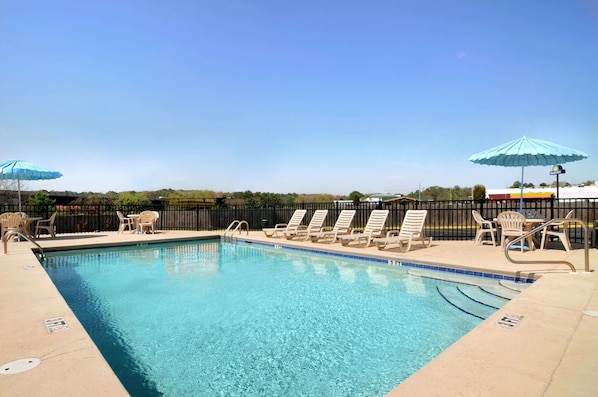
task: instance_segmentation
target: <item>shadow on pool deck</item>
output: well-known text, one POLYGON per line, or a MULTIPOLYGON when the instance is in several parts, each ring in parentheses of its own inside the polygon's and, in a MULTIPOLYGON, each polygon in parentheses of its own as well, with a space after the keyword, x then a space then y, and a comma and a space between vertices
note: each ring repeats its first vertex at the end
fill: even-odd
MULTIPOLYGON (((474 246, 472 241, 434 241, 431 247, 424 249, 417 245, 407 254, 392 248, 380 252, 375 247, 363 248, 343 247, 339 244, 324 244, 267 238, 259 231, 234 236, 241 239, 379 257, 391 260, 440 265, 512 275, 541 277, 535 283, 391 392, 390 396, 590 396, 598 387, 598 337, 598 272, 570 274, 566 265, 516 264, 507 261, 502 250, 491 246, 474 246), (497 321, 508 314, 520 315, 524 318, 513 328, 498 327, 497 321)), ((41 364, 27 372, 0 375, 0 389, 3 394, 14 396, 95 395, 123 396, 127 393, 32 253, 33 244, 26 242, 8 242, 8 255, 0 254, 0 314, 4 322, 0 332, 0 364, 31 357, 41 359, 41 364), (68 330, 49 333, 43 320, 62 316, 68 324, 68 330)), ((60 235, 56 238, 42 237, 37 242, 44 248, 51 248, 130 243, 146 243, 154 241, 219 236, 221 232, 179 232, 163 231, 154 235, 117 234, 113 232, 60 235)), ((568 253, 560 248, 522 253, 513 251, 512 258, 548 260, 563 259, 571 261, 578 269, 584 270, 583 249, 576 249, 568 253)), ((593 271, 598 267, 598 251, 590 248, 590 266, 593 271)))

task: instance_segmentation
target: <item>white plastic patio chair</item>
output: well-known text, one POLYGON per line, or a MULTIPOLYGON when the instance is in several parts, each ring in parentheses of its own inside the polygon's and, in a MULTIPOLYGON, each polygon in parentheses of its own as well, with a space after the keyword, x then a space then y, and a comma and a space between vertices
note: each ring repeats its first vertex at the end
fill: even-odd
POLYGON ((155 214, 151 211, 147 210, 140 213, 138 222, 137 227, 137 231, 142 234, 145 232, 150 232, 150 230, 153 235, 155 232, 154 226, 155 224, 155 214))
MULTIPOLYGON (((497 224, 499 224, 501 228, 501 247, 504 247, 506 242, 512 238, 524 235, 526 219, 524 215, 518 212, 512 211, 503 211, 497 217, 497 224)), ((519 245, 522 253, 524 250, 524 244, 522 240, 519 245)), ((528 243, 531 249, 533 243, 531 238, 528 238, 528 243)))
MULTIPOLYGON (((557 222, 559 223, 554 223, 543 228, 542 233, 541 243, 540 244, 541 250, 545 250, 546 238, 548 236, 553 236, 558 237, 562 244, 563 244, 566 251, 570 251, 572 248, 569 238, 569 222, 557 222), (554 227, 557 229, 552 229, 549 227, 554 227)), ((571 210, 566 215, 565 219, 569 219, 573 218, 575 210, 571 210)))
POLYGON ((474 245, 480 245, 490 243, 490 241, 484 239, 485 235, 490 235, 492 245, 495 246, 497 245, 497 226, 495 222, 488 220, 484 219, 481 215, 477 210, 472 210, 472 214, 475 222, 477 223, 478 227, 474 241, 474 245))
POLYGON ((130 218, 124 216, 121 211, 116 211, 117 215, 119 219, 119 224, 118 233, 123 233, 125 229, 130 230, 128 231, 133 231, 134 223, 134 219, 130 218))
POLYGON ((35 234, 35 238, 39 238, 41 231, 44 230, 50 234, 52 238, 56 237, 55 219, 57 215, 57 212, 54 212, 49 219, 39 220, 36 224, 34 234, 35 234))

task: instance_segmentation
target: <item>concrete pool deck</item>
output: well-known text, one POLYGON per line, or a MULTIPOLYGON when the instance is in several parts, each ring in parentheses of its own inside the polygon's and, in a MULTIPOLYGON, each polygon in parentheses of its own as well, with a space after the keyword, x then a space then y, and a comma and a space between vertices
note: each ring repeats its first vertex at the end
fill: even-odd
MULTIPOLYGON (((598 250, 590 248, 590 274, 584 273, 584 250, 578 247, 567 254, 556 242, 553 249, 521 253, 512 250, 513 259, 569 260, 581 271, 571 275, 566 265, 516 264, 507 261, 501 248, 489 246, 474 246, 472 241, 433 241, 432 246, 424 249, 417 243, 408 254, 391 247, 381 252, 374 247, 364 248, 344 247, 339 244, 324 244, 268 238, 261 232, 235 234, 235 238, 382 258, 398 261, 449 266, 519 276, 539 276, 539 280, 389 393, 389 396, 593 396, 598 385, 598 323, 598 250), (523 316, 522 320, 512 328, 499 327, 496 322, 507 314, 523 316)), ((0 394, 13 396, 98 395, 115 396, 128 395, 90 338, 59 293, 32 252, 33 243, 10 241, 8 245, 8 254, 0 253, 0 313, 2 320, 0 333, 0 394), (32 370, 7 375, 10 370, 19 369, 18 363, 5 369, 6 363, 25 358, 38 358, 42 362, 32 370), (65 320, 68 328, 51 333, 45 321, 60 317, 65 320)), ((114 232, 59 235, 55 238, 44 237, 37 240, 43 248, 82 247, 128 243, 144 243, 163 240, 220 236, 222 232, 196 232, 162 231, 154 235, 118 234, 114 232)))

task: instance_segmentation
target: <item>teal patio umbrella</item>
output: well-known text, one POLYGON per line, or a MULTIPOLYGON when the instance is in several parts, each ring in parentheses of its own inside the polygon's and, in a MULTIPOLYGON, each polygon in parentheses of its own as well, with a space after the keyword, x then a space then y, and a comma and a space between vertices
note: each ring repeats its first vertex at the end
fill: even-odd
POLYGON ((44 168, 25 161, 17 160, 11 160, 0 163, 0 179, 7 180, 17 180, 18 192, 19 212, 21 212, 21 199, 20 180, 37 180, 56 179, 64 176, 59 172, 44 168))
POLYGON ((578 150, 547 141, 536 139, 528 138, 524 136, 493 148, 474 154, 469 157, 469 161, 479 164, 509 167, 521 167, 521 177, 520 186, 521 190, 520 201, 520 213, 523 209, 523 196, 524 170, 526 166, 552 166, 564 163, 581 160, 589 157, 588 154, 578 150))

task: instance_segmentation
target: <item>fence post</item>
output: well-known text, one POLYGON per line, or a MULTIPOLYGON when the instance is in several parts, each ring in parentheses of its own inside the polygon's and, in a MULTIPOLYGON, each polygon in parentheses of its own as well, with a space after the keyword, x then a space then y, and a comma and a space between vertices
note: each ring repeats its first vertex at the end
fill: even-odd
POLYGON ((200 219, 199 207, 195 207, 195 211, 196 215, 195 224, 196 225, 195 227, 196 231, 199 231, 199 217, 200 219))
POLYGON ((104 231, 104 226, 103 221, 102 221, 104 217, 103 210, 103 205, 99 204, 97 206, 98 220, 98 224, 96 228, 94 228, 94 231, 104 231))

